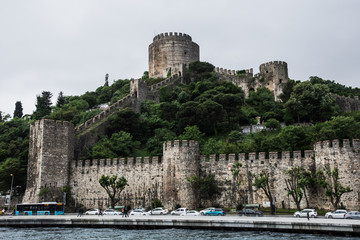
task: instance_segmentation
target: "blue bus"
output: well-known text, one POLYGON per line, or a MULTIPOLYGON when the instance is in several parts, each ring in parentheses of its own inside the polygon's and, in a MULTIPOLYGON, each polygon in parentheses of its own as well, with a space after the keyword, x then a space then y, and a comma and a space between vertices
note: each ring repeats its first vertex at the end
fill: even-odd
POLYGON ((16 207, 15 211, 15 215, 63 215, 64 213, 64 208, 63 203, 51 202, 44 202, 42 203, 27 203, 17 204, 16 207))

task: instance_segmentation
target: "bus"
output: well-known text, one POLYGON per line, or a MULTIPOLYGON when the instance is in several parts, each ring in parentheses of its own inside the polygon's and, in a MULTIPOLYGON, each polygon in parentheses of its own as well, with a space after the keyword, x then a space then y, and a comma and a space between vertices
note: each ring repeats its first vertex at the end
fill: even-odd
POLYGON ((51 202, 43 202, 41 203, 27 203, 17 204, 16 207, 15 211, 15 215, 63 215, 64 213, 64 207, 63 203, 51 202))

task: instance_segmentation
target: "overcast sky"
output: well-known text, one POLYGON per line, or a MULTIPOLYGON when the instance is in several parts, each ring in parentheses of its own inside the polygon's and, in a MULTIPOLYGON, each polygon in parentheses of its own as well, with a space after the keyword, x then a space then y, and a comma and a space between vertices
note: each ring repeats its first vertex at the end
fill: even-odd
POLYGON ((21 101, 24 109, 24 114, 32 113, 35 109, 36 97, 43 91, 51 91, 54 96, 52 100, 55 104, 59 92, 63 91, 65 95, 80 95, 88 91, 92 91, 104 84, 105 74, 109 73, 109 80, 139 78, 148 68, 148 46, 156 34, 167 32, 180 32, 189 34, 200 47, 200 59, 211 63, 216 66, 234 70, 254 68, 254 73, 259 72, 259 64, 280 59, 288 63, 289 78, 304 81, 311 76, 317 76, 340 83, 347 86, 360 87, 359 75, 360 61, 360 1, 356 0, 180 0, 57 0, 0 0, 0 111, 13 115, 16 101, 21 101))

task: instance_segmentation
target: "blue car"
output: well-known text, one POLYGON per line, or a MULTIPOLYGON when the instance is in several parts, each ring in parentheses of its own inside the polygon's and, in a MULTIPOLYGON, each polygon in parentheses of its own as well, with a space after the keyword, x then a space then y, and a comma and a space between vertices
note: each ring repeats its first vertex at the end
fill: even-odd
POLYGON ((216 208, 216 209, 211 210, 204 212, 204 215, 207 216, 222 216, 226 215, 226 212, 224 210, 216 208))

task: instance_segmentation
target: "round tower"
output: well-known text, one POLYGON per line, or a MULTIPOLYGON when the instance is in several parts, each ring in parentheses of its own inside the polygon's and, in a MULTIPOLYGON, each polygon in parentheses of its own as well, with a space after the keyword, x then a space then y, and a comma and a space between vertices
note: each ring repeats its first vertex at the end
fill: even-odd
POLYGON ((282 92, 284 86, 288 81, 288 72, 287 63, 283 61, 275 61, 266 63, 260 65, 260 79, 261 77, 262 86, 267 88, 274 93, 275 100, 279 100, 279 96, 282 92))
POLYGON ((170 72, 171 75, 176 74, 182 75, 185 66, 189 64, 190 62, 199 61, 199 45, 192 41, 192 39, 189 35, 175 32, 175 33, 169 32, 171 33, 162 33, 154 37, 153 42, 149 46, 149 77, 155 78, 158 77, 167 77, 170 72))

